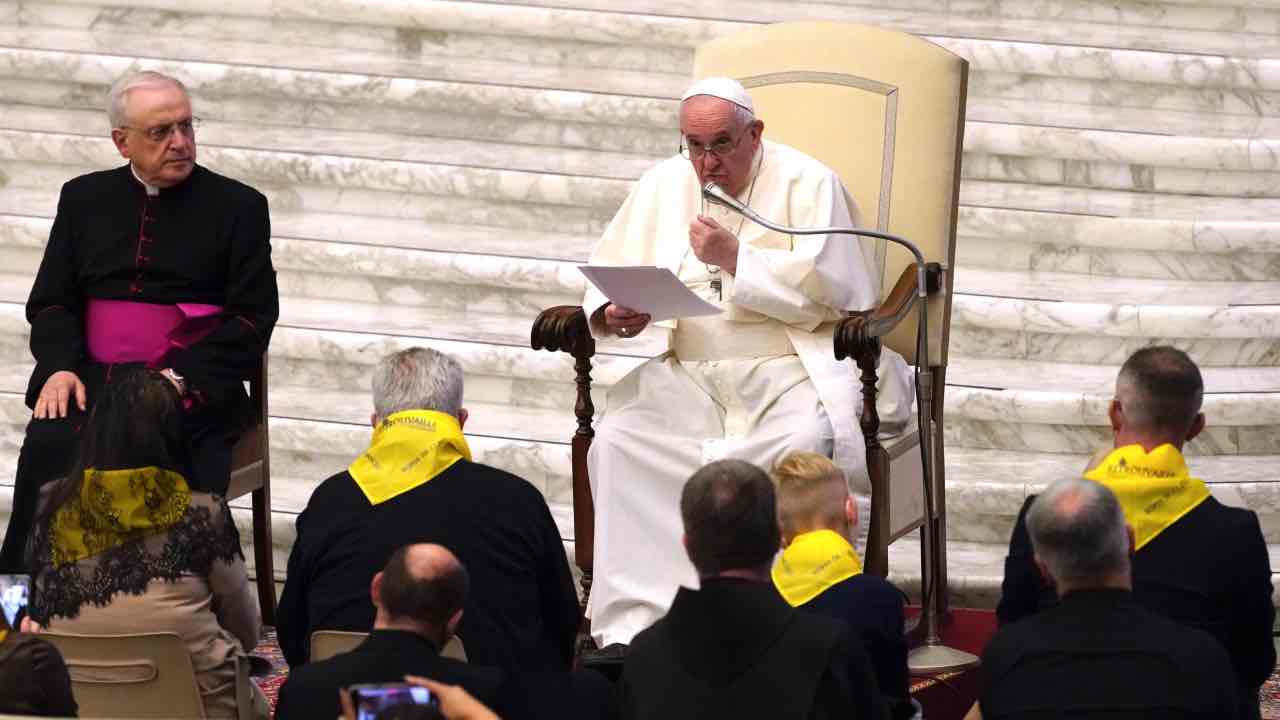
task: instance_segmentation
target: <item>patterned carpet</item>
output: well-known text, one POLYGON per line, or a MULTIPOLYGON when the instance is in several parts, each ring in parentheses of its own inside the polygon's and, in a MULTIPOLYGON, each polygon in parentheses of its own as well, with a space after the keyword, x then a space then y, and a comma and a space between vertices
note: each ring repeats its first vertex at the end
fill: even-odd
POLYGON ((254 681, 265 694, 273 714, 280 687, 288 675, 288 668, 277 642, 275 627, 266 627, 262 640, 252 653, 265 659, 272 665, 269 673, 263 676, 253 677, 254 681))
POLYGON ((1261 715, 1264 720, 1280 720, 1280 671, 1276 671, 1260 690, 1261 708, 1261 715))

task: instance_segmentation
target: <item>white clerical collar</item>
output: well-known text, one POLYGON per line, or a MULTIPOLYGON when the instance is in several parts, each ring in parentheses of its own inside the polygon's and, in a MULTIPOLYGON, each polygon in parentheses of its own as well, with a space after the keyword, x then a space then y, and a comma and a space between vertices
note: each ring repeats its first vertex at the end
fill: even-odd
POLYGON ((158 195, 160 191, 159 187, 149 184, 142 179, 138 174, 135 167, 130 162, 130 168, 133 175, 138 182, 143 185, 146 191, 147 195, 153 197, 158 195))

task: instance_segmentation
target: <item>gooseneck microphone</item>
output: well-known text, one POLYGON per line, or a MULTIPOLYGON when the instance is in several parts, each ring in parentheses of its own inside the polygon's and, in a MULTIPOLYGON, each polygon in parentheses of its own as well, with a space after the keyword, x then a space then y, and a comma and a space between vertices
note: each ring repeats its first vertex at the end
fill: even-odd
POLYGON ((892 242, 905 248, 913 255, 917 265, 918 296, 922 298, 927 297, 925 263, 921 252, 915 244, 904 238, 886 233, 858 228, 829 227, 825 228, 803 228, 780 225, 764 218, 729 194, 715 182, 707 182, 702 188, 702 195, 708 200, 729 208, 757 224, 780 233, 795 235, 843 234, 876 238, 892 242))

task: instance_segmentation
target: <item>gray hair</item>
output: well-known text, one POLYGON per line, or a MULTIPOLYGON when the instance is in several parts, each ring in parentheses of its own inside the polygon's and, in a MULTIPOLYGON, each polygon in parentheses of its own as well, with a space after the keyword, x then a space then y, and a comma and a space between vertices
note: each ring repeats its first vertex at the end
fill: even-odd
POLYGON ((375 414, 381 420, 394 413, 412 409, 436 411, 458 416, 462 408, 463 388, 463 370, 459 362, 451 356, 428 348, 413 347, 381 358, 373 373, 372 389, 375 414))
POLYGON ((176 78, 154 71, 141 71, 126 75, 118 79, 112 86, 108 94, 106 109, 107 115, 112 129, 120 128, 126 126, 128 122, 127 113, 127 96, 133 90, 144 87, 156 87, 169 86, 178 88, 185 95, 189 98, 189 94, 184 84, 176 78))
POLYGON ((1117 498, 1110 489, 1096 482, 1080 478, 1070 478, 1055 482, 1034 500, 1027 514, 1027 526, 1035 554, 1048 566, 1049 572, 1056 581, 1079 585, 1094 584, 1112 574, 1129 569, 1129 543, 1126 521, 1117 498))
POLYGON ((750 110, 735 103, 733 105, 735 113, 735 121, 739 130, 744 129, 756 120, 754 113, 750 110))

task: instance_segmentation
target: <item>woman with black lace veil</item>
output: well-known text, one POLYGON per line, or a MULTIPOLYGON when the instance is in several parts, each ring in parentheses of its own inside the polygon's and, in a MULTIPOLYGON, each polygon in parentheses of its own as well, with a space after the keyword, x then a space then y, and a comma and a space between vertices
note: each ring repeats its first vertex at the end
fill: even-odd
POLYGON ((237 688, 256 694, 254 705, 265 714, 265 703, 244 672, 237 672, 238 657, 255 648, 262 625, 248 580, 235 524, 223 497, 190 490, 179 395, 170 381, 158 373, 140 368, 116 367, 82 433, 76 461, 69 477, 48 485, 30 550, 35 571, 29 615, 51 631, 76 634, 125 634, 168 631, 178 634, 188 646, 208 717, 237 717, 237 688))

